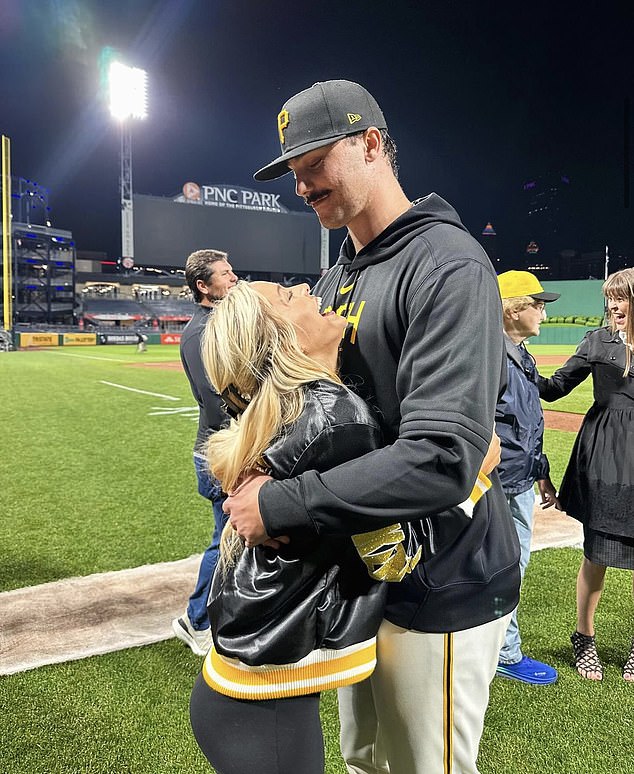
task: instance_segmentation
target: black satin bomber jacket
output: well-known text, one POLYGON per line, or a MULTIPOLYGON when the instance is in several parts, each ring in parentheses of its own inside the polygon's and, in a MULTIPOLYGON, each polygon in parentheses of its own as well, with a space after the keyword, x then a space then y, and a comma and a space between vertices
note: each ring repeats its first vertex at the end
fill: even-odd
MULTIPOLYGON (((349 536, 317 536, 314 531, 299 530, 290 534, 290 543, 277 551, 261 546, 243 552, 235 565, 224 577, 220 570, 214 574, 208 609, 216 652, 237 659, 250 666, 294 663, 316 648, 340 649, 373 638, 383 617, 387 585, 371 579, 349 536), (328 588, 330 572, 338 574, 336 586, 328 588), (316 587, 314 578, 323 578, 323 591, 316 587)), ((381 446, 381 432, 367 405, 344 386, 326 381, 316 381, 306 388, 304 409, 299 419, 271 444, 264 456, 274 478, 281 480, 311 470, 321 472, 381 446)))

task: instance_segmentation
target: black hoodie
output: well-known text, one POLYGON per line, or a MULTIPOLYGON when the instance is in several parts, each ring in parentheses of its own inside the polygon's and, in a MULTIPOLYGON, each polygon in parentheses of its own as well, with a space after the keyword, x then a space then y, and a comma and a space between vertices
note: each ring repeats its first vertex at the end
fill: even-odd
POLYGON ((260 490, 259 501, 266 532, 272 536, 286 534, 298 527, 310 527, 317 532, 347 534, 367 531, 398 521, 412 521, 424 546, 424 559, 407 579, 391 586, 385 618, 402 627, 429 632, 457 631, 486 623, 515 609, 519 596, 518 541, 497 473, 492 475, 492 488, 479 500, 471 520, 457 506, 468 498, 492 436, 496 404, 505 384, 501 305, 496 275, 484 251, 465 229, 454 209, 433 193, 413 205, 356 255, 350 235, 343 244, 338 263, 319 282, 313 292, 322 298, 323 311, 332 308, 350 321, 342 346, 341 377, 377 410, 387 446, 322 474, 310 471, 294 479, 268 483, 260 490))

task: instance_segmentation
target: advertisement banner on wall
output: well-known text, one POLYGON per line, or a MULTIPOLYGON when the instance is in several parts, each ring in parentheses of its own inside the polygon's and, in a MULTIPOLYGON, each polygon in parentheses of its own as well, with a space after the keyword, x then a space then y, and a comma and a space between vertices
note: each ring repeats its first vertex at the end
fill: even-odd
POLYGON ((23 348, 34 347, 44 347, 59 346, 59 335, 55 333, 19 333, 19 347, 23 348))
POLYGON ((103 345, 110 344, 138 344, 138 337, 136 333, 102 333, 97 336, 98 343, 103 345))
POLYGON ((161 334, 160 341, 161 344, 180 344, 181 337, 181 333, 164 333, 166 334, 161 334))
POLYGON ((96 333, 65 333, 63 336, 63 346, 79 346, 96 345, 96 333))

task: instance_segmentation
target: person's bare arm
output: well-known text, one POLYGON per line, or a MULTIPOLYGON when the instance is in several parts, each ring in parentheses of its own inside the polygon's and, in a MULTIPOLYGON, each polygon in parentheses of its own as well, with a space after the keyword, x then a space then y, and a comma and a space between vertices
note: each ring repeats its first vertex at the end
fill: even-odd
POLYGON ((501 461, 501 443, 498 435, 494 432, 487 452, 481 466, 481 472, 488 476, 501 461))

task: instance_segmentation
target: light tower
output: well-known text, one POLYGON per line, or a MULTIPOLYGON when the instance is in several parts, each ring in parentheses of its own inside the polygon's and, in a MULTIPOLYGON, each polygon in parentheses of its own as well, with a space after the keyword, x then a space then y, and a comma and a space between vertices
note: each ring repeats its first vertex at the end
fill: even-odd
POLYGON ((119 62, 114 61, 109 65, 108 76, 110 103, 110 113, 120 124, 121 141, 120 164, 121 227, 122 231, 121 243, 122 261, 125 268, 131 268, 134 260, 132 179, 131 128, 130 119, 145 119, 147 115, 147 73, 143 70, 126 66, 119 62))

